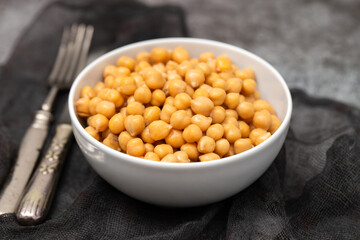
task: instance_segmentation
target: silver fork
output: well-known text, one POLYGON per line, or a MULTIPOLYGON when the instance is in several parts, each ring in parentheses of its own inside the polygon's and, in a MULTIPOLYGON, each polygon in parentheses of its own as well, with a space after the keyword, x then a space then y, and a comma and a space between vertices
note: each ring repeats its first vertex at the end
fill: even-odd
POLYGON ((93 26, 81 24, 79 25, 73 25, 64 29, 60 45, 54 65, 48 79, 48 84, 52 87, 40 110, 36 112, 33 122, 26 132, 22 140, 13 171, 5 185, 0 196, 0 214, 11 213, 15 212, 19 201, 33 170, 38 158, 43 145, 47 136, 50 123, 53 117, 51 113, 54 101, 59 90, 64 89, 69 89, 75 76, 85 64, 87 56, 82 53, 85 48, 89 48, 90 43, 93 33, 93 26))

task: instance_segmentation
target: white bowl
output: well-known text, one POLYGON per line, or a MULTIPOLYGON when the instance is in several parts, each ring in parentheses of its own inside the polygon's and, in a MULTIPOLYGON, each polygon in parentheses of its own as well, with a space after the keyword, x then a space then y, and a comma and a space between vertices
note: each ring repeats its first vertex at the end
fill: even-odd
POLYGON ((73 131, 77 142, 86 158, 95 171, 105 180, 119 190, 133 198, 157 205, 176 207, 186 207, 203 205, 216 202, 227 198, 239 192, 251 184, 263 174, 273 161, 283 145, 288 130, 292 109, 292 101, 289 89, 280 74, 268 63, 261 58, 243 49, 227 44, 215 41, 191 38, 164 38, 135 43, 114 50, 100 57, 87 66, 77 77, 71 88, 69 96, 69 109, 73 127, 73 131), (260 145, 240 154, 215 161, 190 163, 172 163, 158 162, 137 158, 114 150, 97 141, 86 132, 79 121, 74 108, 74 103, 79 97, 81 88, 87 85, 93 85, 102 79, 102 71, 106 65, 115 64, 117 59, 123 55, 134 57, 139 51, 149 51, 155 47, 161 47, 173 49, 180 45, 190 52, 192 57, 198 57, 202 52, 210 51, 217 55, 224 54, 228 55, 237 67, 252 67, 255 72, 259 90, 263 99, 267 100, 273 105, 279 118, 282 122, 281 126, 272 136, 260 145))

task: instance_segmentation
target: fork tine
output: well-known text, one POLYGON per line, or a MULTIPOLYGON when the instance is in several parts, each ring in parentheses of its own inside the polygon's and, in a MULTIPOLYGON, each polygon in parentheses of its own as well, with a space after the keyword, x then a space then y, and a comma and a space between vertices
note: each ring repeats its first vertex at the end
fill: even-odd
MULTIPOLYGON (((92 25, 88 25, 86 28, 85 36, 78 64, 77 68, 75 72, 75 76, 73 77, 76 77, 79 73, 85 66, 88 53, 94 30, 94 28, 92 25)), ((72 80, 74 80, 73 78, 72 80)))
POLYGON ((56 77, 58 74, 63 61, 65 52, 66 50, 67 43, 69 40, 70 35, 70 31, 69 27, 65 27, 63 32, 61 41, 56 58, 55 62, 52 69, 48 79, 48 84, 53 85, 56 79, 56 77))

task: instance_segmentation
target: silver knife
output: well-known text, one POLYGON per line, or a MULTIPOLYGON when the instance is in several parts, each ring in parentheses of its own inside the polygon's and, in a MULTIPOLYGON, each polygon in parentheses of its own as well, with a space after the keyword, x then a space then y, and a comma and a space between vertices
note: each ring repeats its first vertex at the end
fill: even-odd
POLYGON ((66 102, 57 125, 55 134, 51 141, 51 145, 47 150, 40 162, 25 190, 17 209, 16 216, 18 222, 24 225, 34 225, 42 222, 45 218, 50 208, 56 187, 66 155, 68 147, 71 141, 72 131, 68 109, 68 104, 66 102))

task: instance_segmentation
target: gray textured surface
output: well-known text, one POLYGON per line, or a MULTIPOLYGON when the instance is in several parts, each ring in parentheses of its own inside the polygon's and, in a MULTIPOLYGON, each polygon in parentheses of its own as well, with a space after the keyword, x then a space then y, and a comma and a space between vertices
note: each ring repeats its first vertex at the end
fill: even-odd
MULTIPOLYGON (((265 59, 275 66, 284 77, 291 88, 300 88, 315 96, 326 97, 342 101, 360 107, 360 75, 359 68, 360 50, 359 46, 360 32, 360 1, 356 0, 331 1, 287 0, 273 0, 269 1, 259 0, 250 1, 228 0, 221 1, 213 0, 181 0, 143 0, 142 2, 152 5, 167 4, 176 4, 182 6, 187 14, 187 20, 190 36, 217 40, 233 44, 251 51, 265 59)), ((28 25, 31 20, 41 8, 54 0, 36 0, 31 2, 24 0, 14 0, 10 1, 2 0, 0 4, 0 64, 5 62, 11 51, 11 47, 20 35, 22 29, 28 25)))

